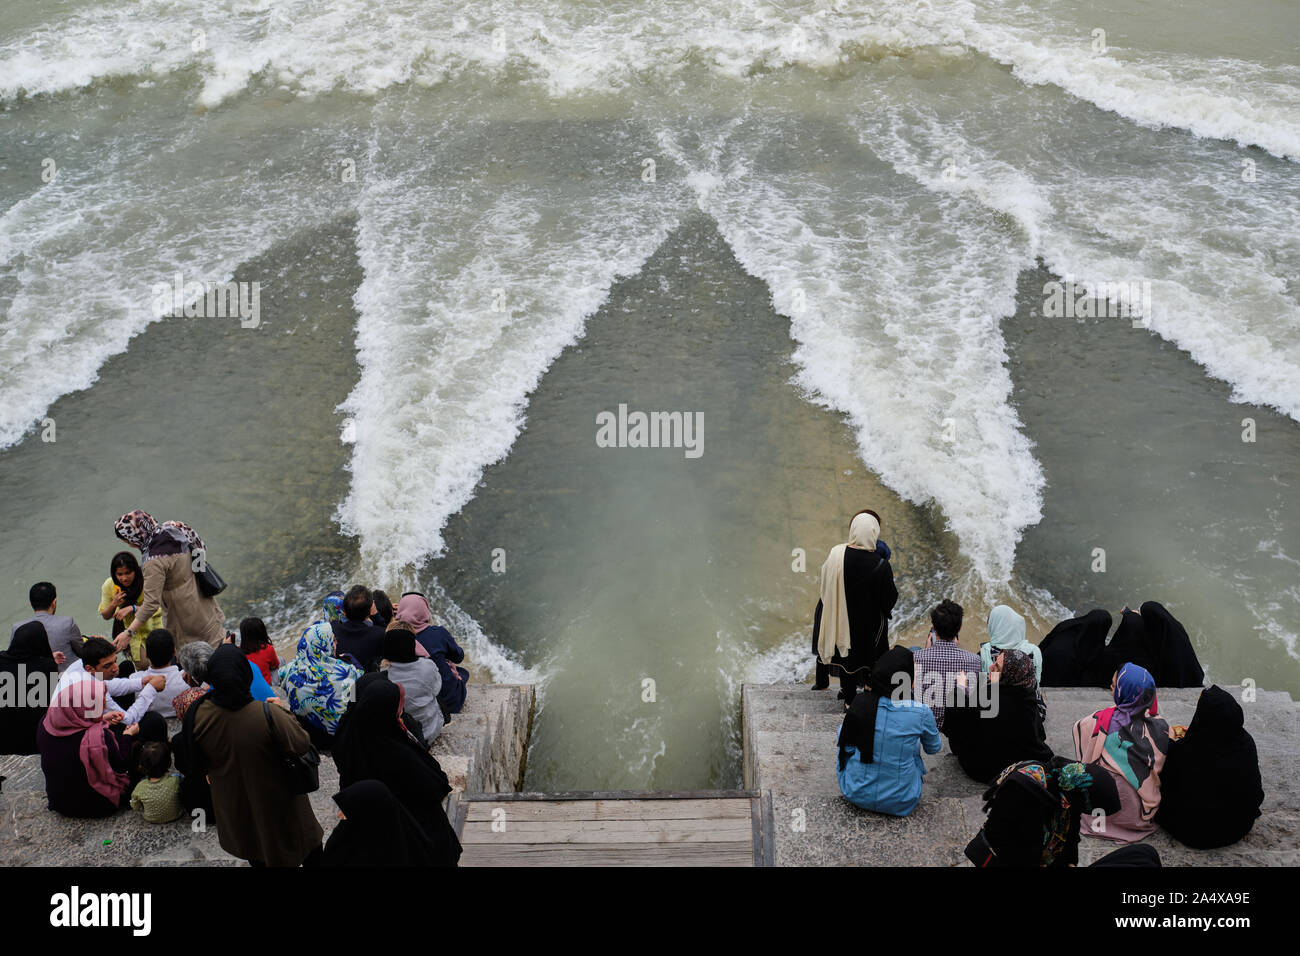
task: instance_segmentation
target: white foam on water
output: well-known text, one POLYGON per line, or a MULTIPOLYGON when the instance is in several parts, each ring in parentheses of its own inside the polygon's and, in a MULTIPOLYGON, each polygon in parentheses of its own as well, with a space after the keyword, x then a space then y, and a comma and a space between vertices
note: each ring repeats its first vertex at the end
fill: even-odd
POLYGON ((810 649, 811 627, 810 621, 808 627, 786 636, 773 646, 744 656, 739 662, 739 673, 728 675, 728 680, 738 695, 740 686, 745 683, 756 683, 760 684, 802 682, 813 676, 816 663, 810 649))
POLYGON ((989 0, 893 0, 869 3, 811 1, 778 5, 754 0, 708 4, 676 0, 659 4, 652 15, 631 0, 598 5, 542 0, 508 6, 465 6, 452 0, 393 0, 377 10, 369 0, 278 0, 274 2, 214 4, 203 0, 145 0, 139 4, 94 6, 0 43, 0 98, 56 93, 88 87, 100 79, 136 75, 149 78, 193 68, 202 80, 197 102, 211 108, 261 83, 309 95, 341 89, 368 96, 402 84, 434 85, 473 75, 541 84, 554 96, 625 90, 644 82, 671 82, 692 65, 738 81, 779 69, 840 70, 845 61, 965 46, 1010 66, 1024 83, 1053 85, 1144 126, 1174 126, 1199 135, 1259 146, 1281 157, 1300 158, 1300 69, 1111 47, 1095 55, 1089 39, 1044 13, 989 0))
POLYGON ((160 77, 194 64, 200 54, 193 49, 195 29, 201 29, 207 21, 199 4, 188 0, 141 0, 137 3, 111 4, 80 11, 61 21, 50 21, 23 34, 0 41, 0 99, 55 94, 89 87, 101 80, 127 76, 160 77))
POLYGON ((1207 60, 1170 53, 1122 49, 1108 45, 1104 51, 1093 53, 1091 34, 1062 35, 1060 25, 1022 5, 958 0, 946 4, 936 0, 934 16, 954 23, 954 39, 1012 68, 1016 77, 1027 84, 1049 84, 1140 124, 1151 128, 1178 127, 1199 136, 1261 147, 1279 157, 1300 158, 1300 71, 1287 68, 1267 70, 1257 64, 1230 58, 1207 60))
MULTIPOLYGON (((103 144, 89 169, 68 161, 55 179, 0 213, 0 278, 11 282, 0 339, 0 449, 12 445, 30 431, 60 396, 91 386, 105 360, 125 350, 131 338, 155 321, 155 285, 171 287, 178 272, 186 283, 229 281, 239 265, 302 228, 325 221, 340 208, 326 196, 319 196, 308 206, 301 205, 291 175, 284 181, 267 181, 255 192, 228 176, 175 176, 171 168, 172 155, 155 148, 156 132, 129 145, 103 144)), ((227 324, 243 334, 259 334, 239 327, 239 318, 177 318, 171 321, 227 324)), ((182 148, 202 149, 202 139, 186 128, 171 137, 182 148)), ((266 286, 269 277, 240 277, 266 286)))
MULTIPOLYGON (((1142 326, 1179 346, 1212 375, 1232 385, 1234 400, 1270 406, 1300 422, 1300 306, 1288 286, 1300 265, 1300 238, 1294 229, 1295 194, 1279 179, 1242 183, 1235 165, 1225 164, 1220 176, 1206 178, 1202 170, 1215 168, 1214 144, 1204 144, 1177 162, 1141 163, 1141 172, 1111 171, 1073 162, 1068 155, 1051 149, 1047 159, 1001 144, 990 129, 975 131, 915 109, 867 113, 859 123, 864 142, 898 169, 940 196, 961 195, 1012 219, 1028 238, 1032 252, 1057 274, 1106 293, 1103 283, 1149 282, 1151 309, 1142 326), (963 158, 959 176, 945 180, 939 158, 954 152, 963 158)), ((1044 117, 1040 135, 1047 141, 1053 124, 1068 124, 1069 119, 1044 117)), ((1135 142, 1128 147, 1135 154, 1143 145, 1135 142)))
POLYGON ((424 592, 428 598, 435 622, 447 628, 466 653, 467 666, 472 667, 472 676, 477 681, 510 684, 534 684, 539 709, 547 686, 554 672, 552 663, 544 662, 528 666, 523 663, 519 654, 492 641, 474 618, 463 610, 447 593, 443 586, 435 580, 424 592))
MULTIPOLYGON (((579 339, 586 319, 600 307, 617 277, 634 274, 674 227, 685 195, 670 183, 646 184, 639 179, 638 147, 608 130, 594 131, 590 142, 563 144, 559 158, 542 154, 526 127, 492 133, 492 148, 530 167, 504 184, 473 173, 455 182, 431 185, 434 167, 421 165, 367 178, 360 206, 357 253, 365 274, 356 294, 360 379, 343 407, 355 422, 351 489, 339 512, 344 529, 359 536, 363 563, 381 579, 394 577, 442 550, 444 521, 470 500, 484 468, 506 455, 523 425, 528 395, 563 348, 579 339), (578 171, 552 176, 547 171, 552 160, 575 165, 578 171)), ((403 153, 442 159, 448 141, 404 144, 403 153)))
POLYGON ((203 0, 146 0, 140 3, 94 7, 0 43, 0 98, 56 93, 88 87, 100 79, 137 75, 156 76, 194 68, 202 80, 199 103, 210 108, 261 82, 308 94, 340 89, 367 95, 404 83, 431 85, 473 74, 541 84, 555 96, 624 89, 649 76, 662 83, 694 63, 742 81, 754 72, 791 66, 833 67, 854 50, 904 51, 940 39, 941 34, 914 18, 905 4, 877 11, 812 3, 781 8, 752 0, 707 5, 681 0, 664 1, 651 13, 632 0, 597 5, 543 0, 509 5, 464 5, 453 0, 392 0, 379 9, 367 0, 279 0, 275 2, 216 4, 203 0))
POLYGON ((773 170, 751 168, 756 142, 774 134, 757 127, 743 133, 749 140, 704 147, 689 154, 666 132, 663 147, 690 169, 699 207, 712 216, 744 269, 768 283, 775 310, 790 317, 799 385, 818 402, 847 414, 855 429, 862 461, 899 495, 915 503, 938 502, 965 553, 987 582, 1008 582, 1021 530, 1039 520, 1043 477, 1012 406, 1000 320, 1013 311, 1017 274, 1032 261, 1024 240, 962 197, 942 197, 937 203, 887 171, 806 168, 773 170), (722 160, 707 159, 708 150, 721 151, 722 160))

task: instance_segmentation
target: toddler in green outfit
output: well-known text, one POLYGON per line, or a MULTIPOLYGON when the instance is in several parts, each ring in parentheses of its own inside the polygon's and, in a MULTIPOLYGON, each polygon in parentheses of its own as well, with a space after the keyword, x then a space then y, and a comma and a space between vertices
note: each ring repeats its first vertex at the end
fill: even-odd
POLYGON ((146 821, 159 824, 174 821, 184 813, 179 787, 180 780, 179 775, 170 772, 172 759, 168 743, 164 740, 147 742, 142 745, 139 758, 143 777, 132 792, 130 801, 132 809, 141 810, 146 821))

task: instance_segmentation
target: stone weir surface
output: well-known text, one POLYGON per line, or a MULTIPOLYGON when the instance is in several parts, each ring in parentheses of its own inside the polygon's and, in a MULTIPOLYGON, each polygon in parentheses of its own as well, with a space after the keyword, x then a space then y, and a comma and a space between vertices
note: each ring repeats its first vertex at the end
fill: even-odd
MULTIPOLYGON (((843 718, 843 704, 836 700, 835 689, 813 692, 809 684, 746 684, 743 689, 743 751, 745 787, 772 792, 776 865, 845 865, 950 866, 969 865, 963 850, 984 822, 982 794, 987 786, 965 776, 945 739, 941 753, 924 756, 927 769, 921 802, 909 817, 898 818, 861 810, 841 797, 836 776, 836 735, 843 718)), ((1160 829, 1145 839, 1159 851, 1163 865, 1186 866, 1300 865, 1300 706, 1285 692, 1256 691, 1256 700, 1243 703, 1245 726, 1257 744, 1265 794, 1262 814, 1246 838, 1233 846, 1207 851, 1188 849, 1160 829)), ((1045 688, 1048 742, 1057 754, 1072 757, 1071 727, 1076 720, 1112 704, 1106 691, 1099 689, 1045 688)), ((1158 696, 1162 715, 1172 724, 1189 724, 1201 689, 1160 689, 1158 696)), ((1112 841, 1084 837, 1080 849, 1080 865, 1086 865, 1117 846, 1112 841)), ((1240 699, 1241 689, 1228 688, 1240 699)))
MULTIPOLYGON (((0 756, 0 775, 5 776, 0 794, 0 865, 126 866, 149 865, 243 865, 220 847, 215 825, 197 831, 189 816, 164 826, 146 823, 139 812, 125 810, 107 818, 88 820, 67 818, 48 810, 39 756, 0 756)), ((500 685, 471 683, 464 710, 449 723, 431 748, 456 791, 507 792, 518 790, 522 783, 535 695, 533 685, 500 685)), ((327 838, 338 819, 332 797, 339 790, 337 769, 331 756, 322 754, 319 789, 309 797, 327 838)), ((180 724, 172 718, 168 732, 175 733, 180 724)))

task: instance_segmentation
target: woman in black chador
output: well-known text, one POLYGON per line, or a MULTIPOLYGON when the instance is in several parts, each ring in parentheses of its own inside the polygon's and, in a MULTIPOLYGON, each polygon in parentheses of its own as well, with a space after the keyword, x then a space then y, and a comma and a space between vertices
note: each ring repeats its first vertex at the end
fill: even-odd
POLYGON ((1126 607, 1122 612, 1119 626, 1105 651, 1105 666, 1112 674, 1126 663, 1133 663, 1147 669, 1159 687, 1198 687, 1202 685, 1204 674, 1185 628, 1158 602, 1148 601, 1141 604, 1140 613, 1126 607))
POLYGON ((1042 658, 1042 687, 1090 687, 1109 688, 1116 668, 1109 667, 1106 658, 1106 639, 1112 623, 1111 615, 1103 609, 1094 609, 1085 615, 1060 622, 1051 631, 1038 645, 1042 658))
POLYGON ((1257 751, 1253 738, 1244 728, 1244 711, 1233 695, 1215 685, 1202 692, 1193 718, 1182 739, 1171 740, 1161 776, 1161 803, 1155 819, 1170 834, 1185 845, 1199 849, 1221 848, 1241 840, 1252 828, 1264 798, 1257 751))

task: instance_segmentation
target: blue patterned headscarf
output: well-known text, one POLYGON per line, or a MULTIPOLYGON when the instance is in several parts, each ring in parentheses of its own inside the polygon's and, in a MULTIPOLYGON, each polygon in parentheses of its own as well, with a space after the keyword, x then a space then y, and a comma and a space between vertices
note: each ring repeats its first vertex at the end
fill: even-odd
POLYGON ((330 622, 340 622, 345 619, 344 608, 344 600, 345 594, 341 591, 333 591, 324 600, 325 621, 330 622))
POLYGON ((1134 719, 1140 719, 1156 701, 1156 686, 1153 676, 1145 669, 1137 664, 1125 663, 1116 677, 1114 692, 1115 707, 1113 711, 1109 732, 1123 731, 1130 726, 1134 719))
POLYGON ((297 656, 278 670, 276 678, 287 690, 290 709, 330 735, 335 733, 339 720, 353 696, 354 684, 363 672, 334 656, 335 644, 332 630, 328 622, 316 622, 305 630, 297 645, 297 656))

